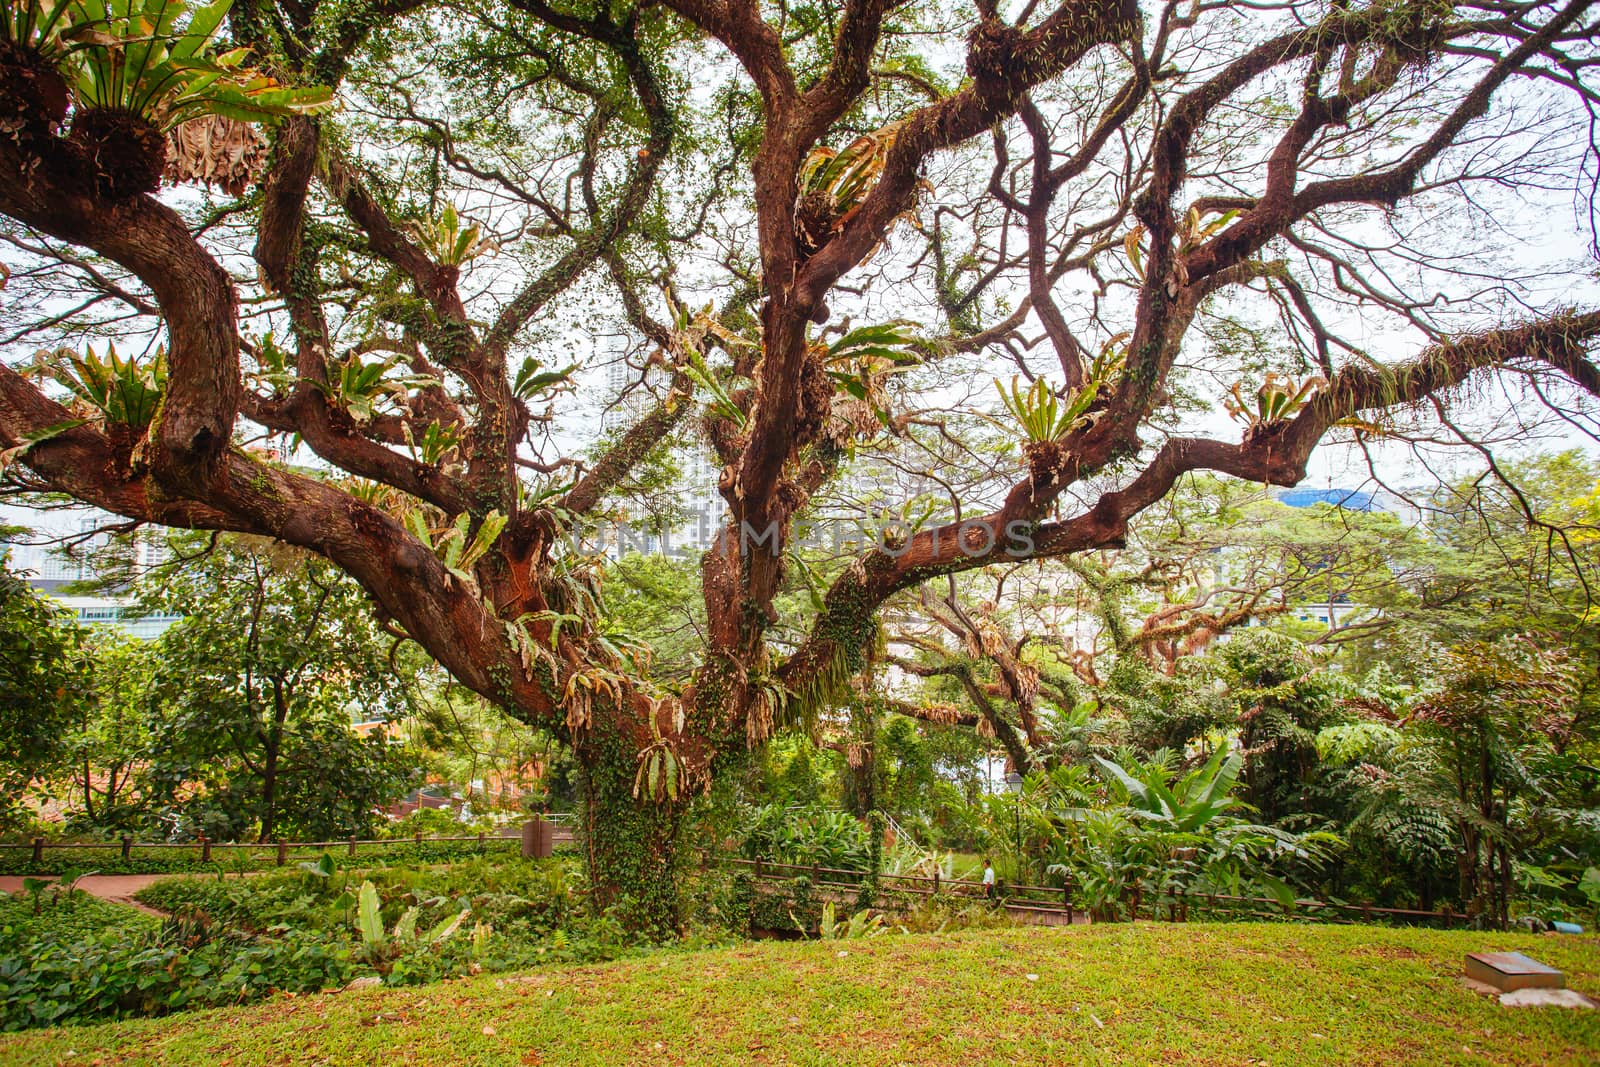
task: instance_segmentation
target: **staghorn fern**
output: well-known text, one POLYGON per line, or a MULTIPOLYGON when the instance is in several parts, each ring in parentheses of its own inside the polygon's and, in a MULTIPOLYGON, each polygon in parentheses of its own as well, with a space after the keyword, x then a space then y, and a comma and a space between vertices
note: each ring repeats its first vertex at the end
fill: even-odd
POLYGON ((113 344, 108 343, 103 358, 90 347, 81 355, 69 349, 37 352, 30 372, 33 376, 50 378, 68 390, 74 398, 72 406, 77 414, 89 416, 102 423, 142 430, 149 426, 159 409, 167 384, 167 352, 158 346, 153 358, 144 362, 119 356, 113 344))
POLYGON ((1297 385, 1291 377, 1275 373, 1269 373, 1252 398, 1247 399, 1242 393, 1243 382, 1234 383, 1230 391, 1230 398, 1224 399, 1224 406, 1231 417, 1246 424, 1246 439, 1252 439, 1270 431, 1296 415, 1327 382, 1322 376, 1312 375, 1297 385))
POLYGON ((223 0, 191 9, 186 0, 78 0, 75 24, 67 36, 77 42, 69 68, 79 106, 123 111, 142 117, 163 132, 203 115, 219 115, 245 122, 258 122, 295 114, 315 114, 333 108, 332 90, 324 87, 288 88, 264 73, 244 66, 249 50, 213 51, 233 0, 223 0))
POLYGON ((471 259, 498 251, 497 243, 483 235, 482 227, 476 223, 467 224, 458 214, 453 205, 446 205, 439 218, 433 221, 412 223, 411 229, 424 249, 435 262, 443 266, 460 267, 471 259))

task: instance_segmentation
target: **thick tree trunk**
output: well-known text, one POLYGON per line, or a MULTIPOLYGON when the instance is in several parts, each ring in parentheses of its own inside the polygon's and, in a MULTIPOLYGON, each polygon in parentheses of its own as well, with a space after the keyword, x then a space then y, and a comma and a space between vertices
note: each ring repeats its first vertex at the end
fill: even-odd
POLYGON ((589 738, 578 751, 583 808, 578 833, 591 889, 591 904, 597 912, 609 912, 630 930, 663 937, 675 935, 680 927, 677 875, 678 841, 684 800, 656 802, 633 796, 637 749, 620 734, 589 738))

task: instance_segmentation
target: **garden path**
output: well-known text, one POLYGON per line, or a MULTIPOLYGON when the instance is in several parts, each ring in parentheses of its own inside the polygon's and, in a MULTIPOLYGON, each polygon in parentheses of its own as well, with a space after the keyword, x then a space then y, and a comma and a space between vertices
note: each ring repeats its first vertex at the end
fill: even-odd
MULTIPOLYGON (((134 894, 155 883, 170 878, 184 876, 180 874, 137 874, 133 875, 88 875, 78 879, 77 888, 101 899, 129 906, 151 915, 165 918, 165 913, 134 900, 134 894)), ((22 892, 24 876, 0 876, 0 891, 13 894, 22 892)), ((57 881, 53 876, 41 876, 41 880, 48 882, 57 881)))

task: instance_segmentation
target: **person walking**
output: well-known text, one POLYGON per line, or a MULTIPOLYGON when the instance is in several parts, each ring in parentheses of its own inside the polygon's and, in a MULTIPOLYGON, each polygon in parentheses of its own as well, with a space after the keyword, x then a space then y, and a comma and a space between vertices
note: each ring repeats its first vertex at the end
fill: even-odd
POLYGON ((996 880, 991 860, 985 857, 982 881, 984 895, 987 900, 993 902, 996 897, 996 880))

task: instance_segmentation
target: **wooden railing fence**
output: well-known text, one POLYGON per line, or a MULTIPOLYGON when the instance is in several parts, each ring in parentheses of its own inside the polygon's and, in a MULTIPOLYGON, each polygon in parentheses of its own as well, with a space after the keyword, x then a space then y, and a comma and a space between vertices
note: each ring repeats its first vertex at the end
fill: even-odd
MULTIPOLYGON (((435 843, 474 842, 486 851, 491 845, 520 845, 522 823, 501 826, 496 833, 481 832, 456 835, 426 835, 418 833, 408 837, 376 838, 351 837, 318 841, 298 841, 279 839, 263 842, 233 842, 213 841, 202 835, 191 841, 137 841, 127 834, 114 841, 52 841, 39 836, 26 843, 0 843, 0 850, 31 850, 31 865, 42 869, 47 853, 78 851, 118 851, 122 861, 129 861, 134 850, 178 850, 199 851, 202 864, 212 862, 214 852, 236 850, 256 852, 276 849, 276 865, 285 865, 291 852, 323 852, 343 848, 348 856, 356 856, 359 849, 379 849, 435 843)), ((557 842, 571 841, 570 815, 562 813, 543 816, 555 825, 554 837, 557 842)))
MULTIPOLYGON (((1168 894, 1153 902, 1134 894, 1122 902, 1132 918, 1184 922, 1191 914, 1351 923, 1396 922, 1410 925, 1438 924, 1446 928, 1477 925, 1479 918, 1445 909, 1434 911, 1381 907, 1369 904, 1300 898, 1287 905, 1276 898, 1211 893, 1199 894, 1168 894)), ((779 863, 768 860, 706 855, 707 863, 749 870, 758 881, 775 882, 807 877, 813 886, 824 889, 857 889, 872 875, 870 871, 779 863)), ((1003 886, 997 900, 1010 911, 1056 913, 1071 921, 1084 910, 1074 905, 1071 884, 1051 887, 1009 884, 1003 886)), ((984 889, 980 881, 942 877, 936 872, 933 876, 881 873, 877 877, 879 889, 885 893, 931 897, 948 894, 980 898, 984 889)))

